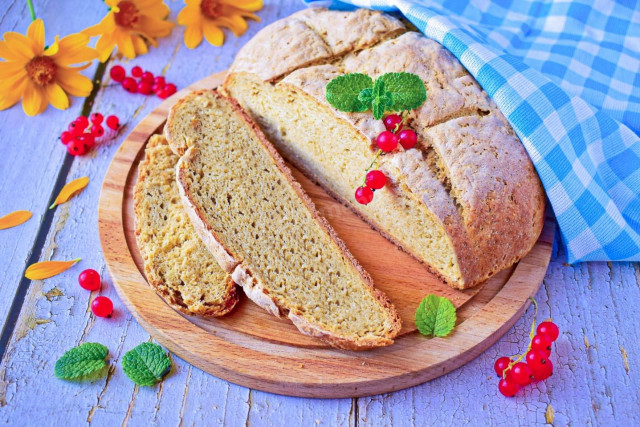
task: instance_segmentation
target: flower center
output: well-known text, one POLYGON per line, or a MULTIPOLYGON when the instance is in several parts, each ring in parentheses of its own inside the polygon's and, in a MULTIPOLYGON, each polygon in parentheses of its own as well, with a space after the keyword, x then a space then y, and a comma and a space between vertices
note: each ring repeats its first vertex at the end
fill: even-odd
POLYGON ((218 0, 202 0, 201 5, 201 11, 206 17, 211 19, 215 19, 223 15, 222 4, 220 4, 218 0))
POLYGON ((41 86, 44 86, 50 83, 54 80, 56 72, 56 66, 54 62, 51 58, 43 56, 36 56, 26 64, 26 70, 28 75, 33 82, 41 86))
POLYGON ((115 13, 115 21, 118 26, 126 28, 131 28, 138 22, 139 18, 139 11, 132 1, 120 1, 117 6, 119 8, 119 12, 115 13))

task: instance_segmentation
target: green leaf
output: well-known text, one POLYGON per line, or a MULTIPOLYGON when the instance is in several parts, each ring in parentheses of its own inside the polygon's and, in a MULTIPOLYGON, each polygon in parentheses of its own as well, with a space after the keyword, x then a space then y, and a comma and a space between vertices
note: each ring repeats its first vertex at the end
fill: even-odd
POLYGON ((449 299, 435 295, 429 294, 420 303, 416 312, 415 321, 417 327, 420 333, 429 336, 433 336, 442 337, 446 336, 454 329, 456 321, 456 308, 449 299))
POLYGON ((382 80, 378 79, 374 82, 374 87, 372 93, 373 98, 372 105, 373 115, 375 119, 381 119, 385 111, 389 110, 393 104, 393 100, 391 95, 385 88, 385 84, 382 80))
POLYGON ((362 91, 373 87, 373 80, 367 75, 359 73, 350 73, 338 77, 330 81, 326 87, 326 100, 335 108, 341 111, 350 112, 360 112, 367 111, 370 107, 370 102, 365 102, 359 98, 362 91))
POLYGON ((416 109, 424 103, 427 98, 426 89, 424 83, 420 77, 415 74, 404 72, 398 73, 387 73, 380 76, 377 80, 384 82, 385 88, 391 94, 393 102, 393 111, 399 111, 416 109))
POLYGON ((94 374, 101 374, 102 377, 107 371, 103 368, 108 367, 105 359, 108 354, 108 349, 104 345, 97 343, 85 343, 69 350, 61 357, 56 362, 54 369, 55 376, 60 379, 72 380, 81 379, 94 379, 94 374))
POLYGON ((171 361, 161 346, 154 343, 145 342, 139 345, 125 354, 122 360, 123 369, 126 375, 135 383, 142 386, 151 386, 162 379, 162 377, 171 369, 171 361))

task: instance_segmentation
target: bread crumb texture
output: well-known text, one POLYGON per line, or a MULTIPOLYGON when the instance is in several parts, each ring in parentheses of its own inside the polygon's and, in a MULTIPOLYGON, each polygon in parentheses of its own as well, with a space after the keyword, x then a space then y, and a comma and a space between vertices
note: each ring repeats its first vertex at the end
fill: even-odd
POLYGON ((134 190, 134 206, 136 222, 136 237, 139 248, 144 260, 145 274, 148 281, 169 304, 183 313, 207 316, 221 316, 232 310, 238 300, 236 286, 227 272, 223 271, 197 235, 182 205, 176 181, 175 167, 179 158, 170 149, 163 136, 153 135, 147 145, 144 158, 139 167, 139 177, 134 190))

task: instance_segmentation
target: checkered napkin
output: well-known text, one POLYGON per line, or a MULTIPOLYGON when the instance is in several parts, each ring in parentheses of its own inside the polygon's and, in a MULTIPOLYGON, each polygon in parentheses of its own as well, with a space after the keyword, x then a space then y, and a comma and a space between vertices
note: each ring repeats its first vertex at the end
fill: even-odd
POLYGON ((640 1, 634 0, 546 0, 348 0, 338 1, 304 0, 309 5, 347 9, 356 6, 401 13, 428 37, 440 42, 454 54, 494 100, 510 122, 525 146, 539 174, 556 216, 569 262, 608 260, 640 261, 640 1))

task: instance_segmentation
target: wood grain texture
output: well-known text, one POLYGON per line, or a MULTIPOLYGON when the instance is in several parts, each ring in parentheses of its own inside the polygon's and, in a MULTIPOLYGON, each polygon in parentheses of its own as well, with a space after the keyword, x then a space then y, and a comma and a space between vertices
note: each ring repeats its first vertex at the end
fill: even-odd
MULTIPOLYGON (((54 223, 45 240, 46 254, 60 258, 82 255, 83 261, 78 267, 57 278, 31 284, 11 342, 0 365, 0 423, 11 425, 134 425, 202 425, 221 424, 233 426, 326 425, 354 426, 359 425, 547 425, 545 411, 554 408, 554 426, 583 425, 640 425, 640 393, 640 345, 638 323, 640 316, 640 267, 634 263, 593 263, 568 266, 563 264, 563 253, 555 254, 542 287, 536 296, 541 305, 541 318, 552 316, 563 330, 552 355, 556 373, 546 382, 524 390, 514 399, 505 399, 497 393, 497 381, 491 372, 495 358, 518 352, 524 348, 532 313, 532 308, 495 345, 460 369, 425 384, 401 392, 356 399, 312 399, 280 396, 240 387, 218 379, 173 356, 174 370, 161 384, 153 388, 135 388, 124 375, 118 363, 124 352, 150 337, 123 307, 105 270, 96 227, 99 186, 90 185, 85 193, 55 214, 54 223), (102 380, 83 384, 71 384, 54 379, 52 372, 55 361, 66 349, 85 341, 100 341, 109 347, 112 373, 102 380), (76 286, 77 272, 88 266, 104 273, 104 293, 113 299, 118 314, 109 320, 93 318, 87 311, 90 299, 94 296, 76 286)), ((46 117, 25 119, 19 107, 0 113, 3 122, 15 124, 1 128, 0 159, 11 159, 11 172, 0 164, 0 185, 5 185, 8 173, 33 186, 7 193, 34 204, 41 200, 37 188, 47 186, 54 174, 45 175, 39 165, 53 163, 64 156, 54 137, 77 112, 51 110, 46 117), (22 145, 34 146, 34 150, 22 151, 22 145), (43 159, 30 155, 36 151, 43 159)), ((178 29, 148 54, 125 65, 129 68, 135 63, 156 73, 166 66, 168 79, 181 87, 228 67, 237 49, 261 27, 304 7, 298 0, 266 1, 261 23, 250 23, 248 34, 237 40, 231 35, 222 49, 206 45, 190 51, 182 45, 182 29, 178 29)), ((117 113, 130 129, 160 101, 127 94, 113 86, 102 88, 93 110, 117 113)), ((47 34, 66 34, 70 25, 83 26, 89 19, 69 13, 74 10, 103 12, 100 1, 70 0, 63 2, 36 0, 35 4, 49 17, 64 9, 55 22, 46 18, 47 34)), ((100 182, 124 135, 89 158, 75 159, 70 178, 90 172, 95 183, 100 182)), ((0 32, 26 28, 29 13, 24 1, 16 0, 3 3, 0 32)), ((9 274, 31 249, 27 245, 20 251, 3 253, 0 275, 0 291, 15 286, 23 271, 9 274)), ((173 20, 183 3, 175 0, 169 3, 173 20)), ((0 246, 16 244, 14 240, 0 235, 0 246)), ((34 240, 36 229, 18 237, 34 240)), ((0 307, 8 305, 3 292, 0 307)))

